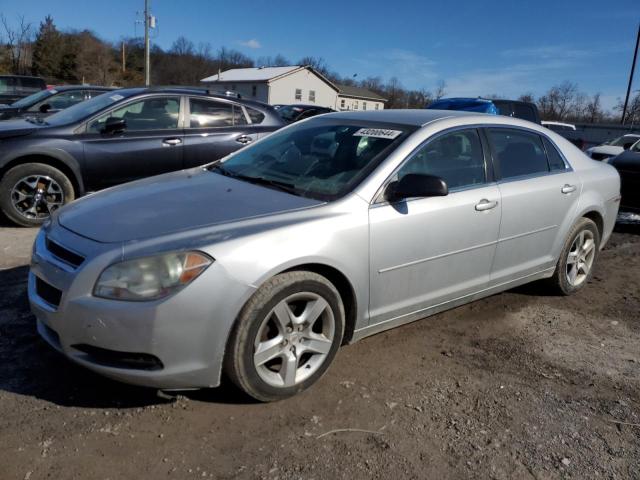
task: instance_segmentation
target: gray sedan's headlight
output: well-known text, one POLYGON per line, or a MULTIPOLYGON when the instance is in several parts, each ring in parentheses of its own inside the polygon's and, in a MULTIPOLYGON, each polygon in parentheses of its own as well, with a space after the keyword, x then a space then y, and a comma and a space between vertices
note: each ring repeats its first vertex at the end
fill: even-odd
POLYGON ((119 300, 138 301, 156 300, 168 296, 187 285, 196 278, 213 262, 211 258, 200 252, 175 252, 156 256, 146 257, 114 264, 105 269, 100 276, 94 288, 94 295, 100 297, 119 300))

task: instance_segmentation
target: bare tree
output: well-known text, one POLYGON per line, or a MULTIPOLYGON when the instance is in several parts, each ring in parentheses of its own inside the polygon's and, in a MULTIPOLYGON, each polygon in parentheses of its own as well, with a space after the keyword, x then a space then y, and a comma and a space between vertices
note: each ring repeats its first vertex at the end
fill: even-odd
POLYGON ((25 16, 18 17, 18 25, 14 28, 11 27, 6 17, 0 14, 0 21, 4 29, 6 40, 6 46, 8 51, 11 68, 14 74, 26 74, 30 73, 32 46, 32 42, 34 33, 31 23, 25 21, 25 16))
POLYGON ((438 100, 442 98, 446 95, 446 83, 444 80, 440 80, 437 85, 434 95, 435 99, 438 100))
POLYGON ((179 55, 194 55, 195 49, 193 42, 189 40, 183 36, 179 36, 173 43, 168 53, 179 55))

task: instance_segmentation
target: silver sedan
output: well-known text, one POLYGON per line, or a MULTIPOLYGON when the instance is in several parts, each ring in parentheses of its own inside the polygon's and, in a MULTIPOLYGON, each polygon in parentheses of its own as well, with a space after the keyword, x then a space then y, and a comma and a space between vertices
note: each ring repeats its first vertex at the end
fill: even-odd
POLYGON ((40 231, 35 242, 29 280, 29 297, 41 337, 73 361, 116 380, 168 390, 218 386, 223 372, 250 396, 266 402, 288 397, 312 385, 327 370, 340 345, 532 281, 544 279, 559 293, 569 295, 588 284, 599 252, 612 234, 620 199, 618 174, 612 166, 591 160, 567 141, 546 128, 513 118, 456 112, 392 110, 328 114, 292 125, 216 163, 143 180, 97 193, 62 208, 40 231))

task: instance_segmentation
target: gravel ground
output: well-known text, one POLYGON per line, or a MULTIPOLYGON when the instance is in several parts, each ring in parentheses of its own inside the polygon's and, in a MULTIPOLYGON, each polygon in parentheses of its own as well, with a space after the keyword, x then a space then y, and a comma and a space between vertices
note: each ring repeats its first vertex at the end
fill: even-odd
POLYGON ((640 479, 640 221, 622 218, 606 250, 601 253, 592 283, 571 298, 547 296, 539 285, 524 286, 367 339, 342 349, 328 374, 310 390, 290 400, 267 405, 252 403, 230 386, 165 398, 153 391, 117 384, 75 366, 46 346, 35 334, 34 319, 27 308, 25 280, 33 230, 0 227, 0 479, 242 478, 287 479, 361 478, 640 479))

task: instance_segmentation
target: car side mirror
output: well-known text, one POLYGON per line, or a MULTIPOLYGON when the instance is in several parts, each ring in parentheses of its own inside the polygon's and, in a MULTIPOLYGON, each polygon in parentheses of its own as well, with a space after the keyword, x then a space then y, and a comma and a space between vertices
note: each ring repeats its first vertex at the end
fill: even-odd
POLYGON ((630 143, 626 143, 623 145, 623 149, 625 150, 629 150, 634 143, 635 142, 628 142, 630 143))
POLYGON ((398 181, 389 184, 385 192, 385 197, 388 201, 393 202, 414 197, 429 197, 444 196, 448 195, 448 187, 445 181, 441 178, 433 175, 417 174, 407 174, 398 181))
POLYGON ((51 109, 51 105, 47 103, 40 105, 39 110, 40 113, 46 113, 51 109))
POLYGON ((112 117, 108 117, 105 122, 105 124, 101 131, 102 133, 109 134, 123 133, 126 129, 126 121, 124 118, 112 117))

